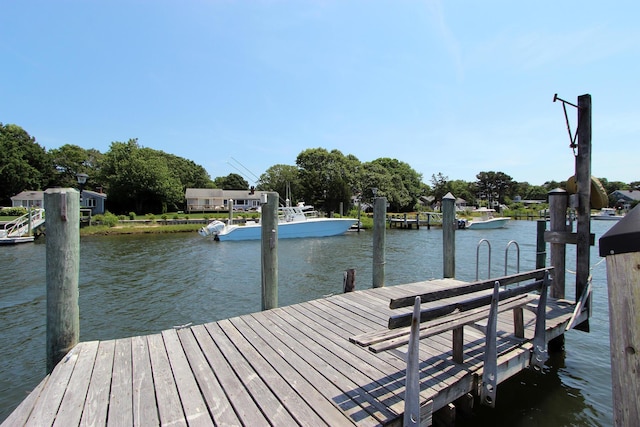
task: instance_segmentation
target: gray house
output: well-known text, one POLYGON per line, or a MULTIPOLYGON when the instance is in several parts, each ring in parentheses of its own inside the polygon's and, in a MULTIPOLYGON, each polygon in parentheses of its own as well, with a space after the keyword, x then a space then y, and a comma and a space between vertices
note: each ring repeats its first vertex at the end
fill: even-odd
POLYGON ((629 209, 632 203, 636 202, 640 202, 640 190, 617 190, 611 193, 611 195, 616 201, 616 205, 629 209))
MULTIPOLYGON (((12 207, 37 208, 44 208, 44 191, 26 190, 10 198, 12 202, 12 207)), ((105 214, 105 203, 108 196, 104 193, 100 193, 88 190, 83 190, 80 205, 81 209, 91 209, 92 215, 101 214, 105 214)))

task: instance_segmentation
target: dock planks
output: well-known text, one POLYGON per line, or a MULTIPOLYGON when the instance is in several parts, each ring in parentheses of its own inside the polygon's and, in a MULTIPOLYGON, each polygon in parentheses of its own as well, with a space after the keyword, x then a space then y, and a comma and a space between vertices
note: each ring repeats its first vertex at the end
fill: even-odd
MULTIPOLYGON (((351 336, 386 328, 389 316, 406 309, 390 310, 388 300, 429 290, 446 289, 461 283, 450 278, 354 292, 182 329, 164 331, 158 334, 98 342, 84 342, 77 345, 4 422, 3 426, 26 425, 134 425, 233 426, 290 425, 400 425, 403 413, 405 362, 391 351, 375 354, 348 341, 351 336)), ((468 327, 465 334, 465 361, 461 365, 451 360, 451 334, 446 333, 421 341, 421 404, 425 413, 441 408, 477 387, 477 376, 482 370, 484 335, 468 327)), ((527 367, 534 325, 533 316, 525 310, 525 342, 512 339, 512 312, 501 314, 498 327, 500 339, 498 346, 501 381, 527 367)), ((573 304, 550 299, 547 312, 547 339, 562 334, 572 314, 573 304)))

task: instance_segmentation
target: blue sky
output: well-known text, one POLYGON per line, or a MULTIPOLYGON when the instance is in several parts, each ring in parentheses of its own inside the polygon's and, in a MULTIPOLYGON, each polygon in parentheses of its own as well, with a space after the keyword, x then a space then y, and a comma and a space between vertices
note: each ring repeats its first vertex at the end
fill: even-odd
MULTIPOLYGON (((517 181, 540 185, 549 180, 563 181, 574 173, 574 161, 561 104, 552 102, 554 93, 575 104, 579 95, 590 93, 593 101, 593 175, 623 182, 639 181, 640 104, 639 100, 640 60, 640 4, 636 1, 601 2, 597 1, 394 1, 212 0, 4 1, 0 29, 0 122, 20 125, 47 149, 73 144, 106 152, 112 142, 137 138, 141 145, 190 159, 206 168, 212 178, 242 171, 250 182, 274 164, 295 165, 296 156, 306 148, 337 149, 364 162, 387 156, 407 162, 429 183, 433 173, 473 182, 480 171, 502 171, 517 181)), ((569 107, 571 126, 575 131, 576 111, 569 107)))

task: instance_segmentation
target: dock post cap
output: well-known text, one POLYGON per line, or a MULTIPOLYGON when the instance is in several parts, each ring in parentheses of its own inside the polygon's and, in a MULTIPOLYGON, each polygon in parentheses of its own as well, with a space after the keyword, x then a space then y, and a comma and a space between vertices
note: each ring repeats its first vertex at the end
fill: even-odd
POLYGON ((448 192, 444 197, 443 195, 443 200, 446 199, 451 199, 455 200, 455 197, 450 193, 452 192, 448 192))
POLYGON ((640 252, 640 204, 629 212, 605 233, 599 240, 599 255, 602 257, 618 254, 634 252, 640 252))
POLYGON ((565 194, 569 194, 568 193, 565 189, 560 188, 556 188, 548 192, 549 195, 565 194))

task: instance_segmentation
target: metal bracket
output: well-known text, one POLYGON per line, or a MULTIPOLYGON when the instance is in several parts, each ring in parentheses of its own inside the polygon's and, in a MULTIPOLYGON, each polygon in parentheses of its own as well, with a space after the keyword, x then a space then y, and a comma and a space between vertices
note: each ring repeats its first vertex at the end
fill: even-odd
POLYGON ((500 285, 499 281, 495 281, 493 294, 489 316, 486 328, 486 336, 485 353, 482 378, 482 386, 480 392, 481 403, 491 407, 495 407, 497 388, 497 323, 498 313, 499 293, 500 285))
POLYGON ((419 352, 421 304, 421 297, 418 295, 415 299, 411 325, 407 356, 405 394, 405 398, 404 402, 405 406, 403 418, 403 427, 410 426, 420 426, 420 400, 419 395, 420 391, 419 380, 419 352))
POLYGON ((575 156, 575 150, 577 147, 576 141, 579 127, 580 127, 580 122, 576 128, 575 134, 572 134, 569 121, 567 112, 566 107, 567 104, 572 106, 578 109, 582 109, 579 106, 563 99, 558 97, 556 92, 554 95, 553 102, 559 101, 562 102, 563 108, 567 129, 569 134, 570 142, 570 146, 574 151, 575 156))
POLYGON ((536 319, 535 332, 533 340, 533 344, 532 355, 530 363, 537 371, 542 369, 547 358, 546 339, 546 316, 547 296, 550 279, 549 272, 546 270, 542 286, 536 314, 536 319))

